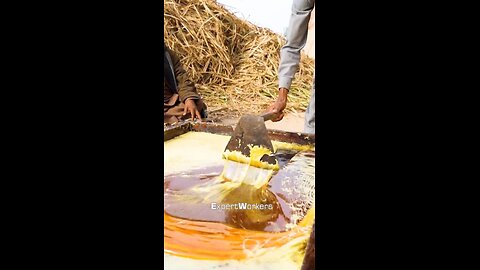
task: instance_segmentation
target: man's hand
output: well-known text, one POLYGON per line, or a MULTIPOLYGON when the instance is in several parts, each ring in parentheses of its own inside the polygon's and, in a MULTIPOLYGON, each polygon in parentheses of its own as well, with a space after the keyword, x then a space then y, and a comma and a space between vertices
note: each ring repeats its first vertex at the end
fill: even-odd
POLYGON ((189 113, 191 114, 191 118, 193 121, 196 117, 199 121, 201 121, 201 117, 200 112, 199 112, 194 99, 187 99, 186 101, 185 99, 185 104, 184 115, 186 115, 189 113))
POLYGON ((267 112, 272 112, 277 114, 278 116, 272 119, 271 121, 276 122, 282 120, 284 116, 283 110, 286 108, 287 100, 288 89, 284 88, 280 88, 279 91, 279 95, 277 99, 267 110, 267 112))

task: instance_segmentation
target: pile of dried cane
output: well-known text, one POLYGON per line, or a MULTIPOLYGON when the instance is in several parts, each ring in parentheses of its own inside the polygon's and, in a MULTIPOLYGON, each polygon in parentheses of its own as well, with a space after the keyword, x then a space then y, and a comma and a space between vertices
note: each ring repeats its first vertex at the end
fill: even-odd
MULTIPOLYGON (((214 0, 164 0, 164 34, 166 44, 178 54, 182 63, 196 85, 198 90, 210 108, 227 107, 235 113, 258 113, 262 111, 276 99, 278 90, 278 78, 277 74, 281 48, 285 42, 284 38, 267 29, 258 27, 237 17, 214 0)), ((303 54, 301 63, 290 90, 287 111, 303 110, 307 107, 310 96, 314 67, 314 61, 303 54)))

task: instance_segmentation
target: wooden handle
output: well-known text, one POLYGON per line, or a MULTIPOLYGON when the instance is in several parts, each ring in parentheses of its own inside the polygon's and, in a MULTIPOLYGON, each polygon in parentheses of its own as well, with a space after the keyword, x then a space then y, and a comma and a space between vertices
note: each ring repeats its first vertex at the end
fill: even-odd
POLYGON ((267 121, 272 119, 276 117, 275 116, 278 114, 273 112, 272 112, 268 112, 263 114, 260 116, 264 118, 264 121, 267 121))

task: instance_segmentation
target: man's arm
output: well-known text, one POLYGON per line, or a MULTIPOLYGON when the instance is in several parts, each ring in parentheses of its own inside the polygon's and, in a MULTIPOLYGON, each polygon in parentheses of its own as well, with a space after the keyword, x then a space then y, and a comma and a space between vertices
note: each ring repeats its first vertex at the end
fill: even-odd
POLYGON ((277 113, 279 114, 272 120, 274 122, 282 120, 284 115, 283 110, 286 108, 288 92, 292 83, 295 73, 297 72, 300 61, 301 51, 304 47, 306 43, 308 31, 308 26, 312 10, 314 9, 315 1, 313 0, 293 0, 292 9, 287 35, 287 41, 280 51, 280 62, 278 75, 279 81, 279 91, 277 99, 268 109, 267 111, 277 113))
POLYGON ((171 56, 174 71, 177 84, 178 92, 181 101, 184 102, 188 99, 196 100, 201 98, 200 97, 196 90, 194 83, 189 79, 187 73, 183 67, 178 57, 173 51, 169 50, 170 58, 171 56))
POLYGON ((315 4, 315 0, 294 0, 292 6, 292 11, 288 28, 287 37, 286 35, 287 41, 280 51, 280 62, 278 75, 279 79, 279 88, 290 89, 294 75, 297 71, 299 66, 301 51, 304 47, 306 43, 308 30, 308 25, 310 20, 310 16, 315 4))
POLYGON ((178 93, 180 99, 185 105, 184 115, 190 114, 192 119, 196 118, 200 120, 201 116, 196 104, 196 100, 200 100, 201 98, 197 92, 194 84, 188 77, 187 73, 183 67, 177 55, 170 50, 169 52, 171 57, 177 83, 178 93))

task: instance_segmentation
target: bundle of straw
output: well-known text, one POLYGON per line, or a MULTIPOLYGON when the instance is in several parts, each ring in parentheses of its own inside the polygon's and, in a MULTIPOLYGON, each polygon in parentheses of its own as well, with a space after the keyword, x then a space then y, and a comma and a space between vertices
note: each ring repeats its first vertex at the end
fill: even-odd
MULTIPOLYGON (((284 38, 267 29, 258 27, 237 17, 214 0, 164 0, 164 35, 166 44, 178 55, 182 63, 192 79, 196 84, 198 90, 209 107, 227 107, 233 112, 238 114, 249 113, 258 113, 264 110, 276 99, 278 91, 278 78, 277 74, 280 57, 279 52, 285 42, 284 38)), ((314 67, 314 61, 303 54, 300 66, 289 92, 289 99, 286 111, 304 111, 309 103, 314 67)))

